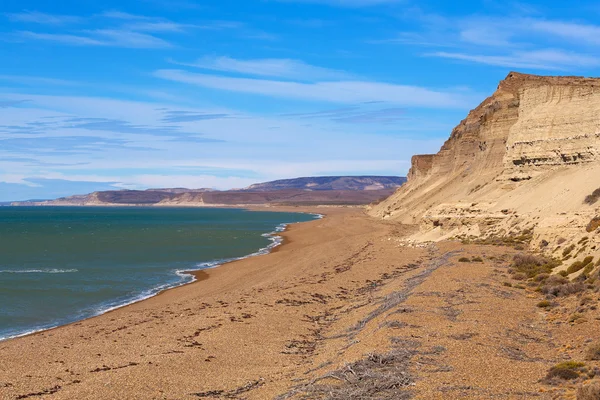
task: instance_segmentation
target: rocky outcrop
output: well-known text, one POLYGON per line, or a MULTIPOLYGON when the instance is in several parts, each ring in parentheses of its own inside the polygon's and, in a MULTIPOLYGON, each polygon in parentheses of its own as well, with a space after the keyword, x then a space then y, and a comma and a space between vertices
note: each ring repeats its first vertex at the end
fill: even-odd
POLYGON ((587 196, 600 186, 600 79, 572 77, 551 77, 528 75, 512 72, 499 85, 495 93, 470 113, 452 132, 449 138, 437 154, 413 157, 408 182, 393 195, 370 210, 371 215, 407 223, 419 223, 422 229, 417 236, 427 239, 470 236, 514 235, 524 230, 534 230, 533 240, 575 239, 586 234, 584 227, 600 210, 584 201, 587 196))

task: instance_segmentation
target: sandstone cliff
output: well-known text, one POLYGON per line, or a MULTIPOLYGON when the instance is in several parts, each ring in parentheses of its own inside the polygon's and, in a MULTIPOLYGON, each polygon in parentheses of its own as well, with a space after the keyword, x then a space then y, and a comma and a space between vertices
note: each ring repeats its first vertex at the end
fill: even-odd
POLYGON ((522 232, 534 232, 532 245, 537 247, 541 241, 546 251, 558 251, 559 242, 580 240, 585 236, 591 236, 597 242, 586 247, 600 247, 599 235, 587 232, 588 223, 599 213, 598 204, 588 204, 583 200, 600 185, 600 79, 572 77, 551 77, 528 75, 512 72, 499 85, 495 93, 470 113, 452 132, 450 137, 437 154, 414 156, 407 183, 393 195, 370 210, 371 215, 406 223, 419 223, 421 228, 414 240, 433 240, 452 237, 481 237, 518 235, 522 232))

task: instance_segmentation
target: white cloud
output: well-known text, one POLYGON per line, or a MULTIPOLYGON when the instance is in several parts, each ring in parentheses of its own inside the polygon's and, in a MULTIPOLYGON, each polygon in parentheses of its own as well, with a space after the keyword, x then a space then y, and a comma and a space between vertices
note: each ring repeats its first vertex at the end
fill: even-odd
POLYGON ((148 20, 153 19, 150 17, 123 12, 115 10, 111 10, 109 11, 103 12, 100 16, 113 19, 126 20, 148 20))
POLYGON ((405 0, 279 0, 277 1, 285 2, 308 3, 319 4, 342 7, 366 7, 382 5, 389 4, 400 4, 405 3, 405 0))
POLYGON ((12 21, 16 22, 33 23, 53 25, 59 25, 73 23, 77 23, 82 21, 81 17, 65 15, 57 15, 49 14, 33 11, 25 11, 20 13, 12 13, 6 14, 8 18, 12 21))
POLYGON ((311 65, 299 60, 287 59, 260 59, 244 60, 227 57, 204 57, 192 63, 177 63, 175 64, 190 66, 204 69, 252 75, 305 80, 316 80, 339 79, 348 78, 350 74, 340 71, 311 65))
POLYGON ((529 30, 541 32, 573 41, 581 44, 600 45, 600 26, 596 25, 571 23, 559 21, 549 21, 532 20, 527 22, 527 23, 524 27, 529 30))
POLYGON ((565 70, 571 67, 577 67, 581 66, 590 67, 595 67, 600 66, 600 58, 575 53, 571 53, 560 50, 548 49, 544 50, 520 51, 511 53, 507 55, 489 55, 473 54, 453 52, 437 52, 429 54, 431 56, 472 62, 482 64, 513 68, 520 68, 550 70, 565 70))
POLYGON ((414 19, 421 22, 421 29, 411 32, 401 32, 396 37, 372 42, 377 43, 400 43, 440 49, 423 55, 512 68, 519 68, 539 70, 558 70, 579 69, 598 66, 600 59, 595 52, 590 52, 590 46, 600 46, 600 26, 596 25, 530 17, 492 17, 472 16, 453 18, 436 15, 417 13, 414 19), (441 50, 449 47, 457 50, 453 51, 441 50))
POLYGON ((348 81, 305 83, 245 78, 236 78, 186 72, 181 70, 157 70, 154 75, 163 79, 215 89, 276 97, 338 103, 356 103, 374 101, 383 101, 407 106, 441 108, 463 108, 471 106, 474 99, 464 93, 447 91, 437 91, 421 87, 364 81, 348 81))
POLYGON ((97 29, 99 30, 86 31, 82 34, 77 35, 71 34, 39 33, 28 31, 22 31, 17 33, 21 38, 46 41, 70 45, 83 46, 103 46, 133 48, 160 48, 171 47, 170 43, 164 40, 154 36, 142 33, 127 30, 109 29, 97 29))

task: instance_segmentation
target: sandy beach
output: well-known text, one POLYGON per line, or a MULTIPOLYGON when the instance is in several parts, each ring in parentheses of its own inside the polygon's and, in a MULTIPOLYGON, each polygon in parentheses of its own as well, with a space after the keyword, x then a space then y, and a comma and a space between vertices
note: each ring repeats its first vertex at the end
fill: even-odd
MULTIPOLYGON (((0 342, 0 399, 188 399, 209 398, 252 399, 293 398, 344 398, 344 393, 368 393, 360 385, 372 385, 376 393, 365 398, 406 398, 410 395, 421 399, 495 398, 518 399, 551 396, 552 389, 539 382, 553 363, 584 351, 576 346, 566 347, 574 333, 569 324, 555 324, 536 305, 541 296, 532 291, 506 286, 508 262, 515 250, 502 247, 467 245, 455 241, 420 247, 405 246, 401 239, 411 228, 370 218, 357 208, 293 209, 327 214, 324 219, 292 225, 283 234, 284 244, 268 255, 257 256, 196 273, 197 282, 164 292, 147 300, 87 320, 29 336, 0 342), (344 379, 344 368, 374 368, 380 378, 389 372, 402 382, 395 385, 366 381, 353 386, 352 379, 344 379), (461 257, 481 257, 481 261, 466 263, 456 261, 461 257)), ((577 336, 593 335, 594 324, 578 324, 577 336)))

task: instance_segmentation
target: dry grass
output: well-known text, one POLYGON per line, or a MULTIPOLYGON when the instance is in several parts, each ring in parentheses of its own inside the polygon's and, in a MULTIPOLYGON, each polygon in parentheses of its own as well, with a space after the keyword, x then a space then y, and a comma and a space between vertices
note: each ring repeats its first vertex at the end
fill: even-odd
POLYGON ((577 396, 577 400, 596 400, 600 399, 600 383, 593 383, 591 384, 578 387, 577 396))
POLYGON ((600 360, 600 342, 593 342, 588 348, 586 352, 586 360, 600 360))
POLYGON ((340 369, 327 374, 278 398, 280 399, 295 398, 317 400, 378 399, 395 399, 402 400, 409 399, 413 396, 407 388, 413 385, 414 380, 408 371, 410 359, 416 354, 409 343, 405 348, 395 349, 385 354, 369 354, 366 358, 347 365, 340 369))

